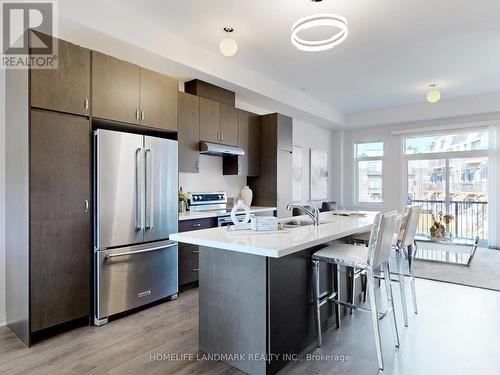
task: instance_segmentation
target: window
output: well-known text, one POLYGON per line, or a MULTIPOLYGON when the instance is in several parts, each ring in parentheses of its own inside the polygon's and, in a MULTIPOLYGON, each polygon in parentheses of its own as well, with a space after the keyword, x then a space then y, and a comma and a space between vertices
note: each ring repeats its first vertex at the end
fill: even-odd
POLYGON ((405 138, 405 155, 436 153, 443 152, 457 152, 473 150, 488 150, 488 134, 487 129, 475 132, 468 132, 453 134, 434 135, 415 138, 405 138))
POLYGON ((383 142, 364 142, 355 144, 355 164, 357 191, 357 204, 379 204, 383 202, 383 162, 384 146, 383 142))
POLYGON ((462 238, 473 239, 478 237, 482 240, 488 237, 488 219, 487 215, 488 193, 488 133, 484 130, 475 130, 468 132, 461 132, 450 134, 432 135, 406 138, 404 143, 407 165, 407 204, 423 206, 423 211, 417 231, 419 235, 430 236, 430 228, 433 224, 432 214, 447 213, 453 216, 453 220, 447 225, 446 230, 455 238, 462 238))

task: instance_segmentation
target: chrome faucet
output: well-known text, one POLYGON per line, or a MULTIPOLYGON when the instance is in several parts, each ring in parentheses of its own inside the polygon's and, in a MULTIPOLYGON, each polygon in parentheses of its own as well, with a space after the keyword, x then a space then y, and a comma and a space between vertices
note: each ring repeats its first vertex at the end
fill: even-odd
POLYGON ((310 201, 308 202, 311 208, 311 210, 307 208, 303 205, 292 203, 287 205, 287 210, 288 210, 292 211, 295 207, 296 208, 302 211, 311 218, 315 226, 319 226, 320 220, 319 215, 320 213, 319 208, 312 202, 310 201))

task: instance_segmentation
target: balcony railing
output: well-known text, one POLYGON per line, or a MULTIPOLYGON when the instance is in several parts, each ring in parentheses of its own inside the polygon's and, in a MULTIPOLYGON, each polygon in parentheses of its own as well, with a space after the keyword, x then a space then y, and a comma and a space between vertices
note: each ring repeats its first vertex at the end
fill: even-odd
POLYGON ((433 224, 432 218, 432 214, 443 213, 448 213, 454 216, 454 220, 448 225, 448 229, 454 238, 473 239, 477 237, 485 241, 488 237, 488 202, 480 201, 449 201, 447 206, 447 202, 443 200, 418 200, 410 199, 408 202, 409 205, 420 205, 423 209, 418 229, 417 234, 425 236, 430 236, 430 228, 433 224))

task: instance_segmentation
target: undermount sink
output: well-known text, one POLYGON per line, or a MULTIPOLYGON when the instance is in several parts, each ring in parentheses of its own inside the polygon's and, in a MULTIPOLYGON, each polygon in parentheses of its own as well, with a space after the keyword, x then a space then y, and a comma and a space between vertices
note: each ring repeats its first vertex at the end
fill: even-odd
MULTIPOLYGON (((294 220, 290 220, 286 222, 282 222, 281 224, 283 228, 295 228, 300 227, 313 225, 313 222, 311 221, 295 219, 294 220)), ((322 221, 322 222, 319 223, 320 225, 325 223, 327 223, 322 221)))
POLYGON ((306 226, 313 225, 313 222, 311 221, 299 220, 292 220, 285 222, 281 223, 284 229, 285 228, 290 228, 306 226))

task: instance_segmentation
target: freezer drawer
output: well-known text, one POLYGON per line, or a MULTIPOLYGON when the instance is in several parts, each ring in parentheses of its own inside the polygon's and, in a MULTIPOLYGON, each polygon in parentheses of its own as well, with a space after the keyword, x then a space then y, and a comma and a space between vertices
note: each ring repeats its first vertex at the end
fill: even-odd
POLYGON ((96 252, 97 288, 96 319, 104 319, 109 316, 135 308, 178 293, 178 244, 168 241, 163 241, 159 243, 145 244, 130 247, 96 252))

